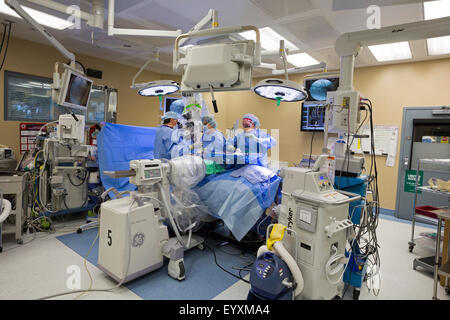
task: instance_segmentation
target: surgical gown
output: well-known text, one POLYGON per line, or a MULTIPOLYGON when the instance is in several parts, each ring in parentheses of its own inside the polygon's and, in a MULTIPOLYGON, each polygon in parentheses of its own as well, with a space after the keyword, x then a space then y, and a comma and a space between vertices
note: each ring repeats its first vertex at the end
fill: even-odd
POLYGON ((165 125, 161 125, 158 129, 155 136, 154 149, 154 158, 157 159, 165 158, 171 160, 171 152, 176 143, 178 142, 172 139, 173 129, 170 127, 165 125))
POLYGON ((237 134, 234 138, 229 141, 229 143, 242 152, 245 156, 243 161, 239 161, 234 164, 253 164, 265 167, 268 167, 267 154, 268 149, 276 145, 276 140, 271 136, 262 130, 258 129, 253 130, 248 132, 243 131, 237 134))
POLYGON ((202 140, 203 153, 205 159, 212 160, 219 164, 225 164, 224 156, 226 149, 226 140, 224 136, 219 130, 214 130, 203 133, 202 140))

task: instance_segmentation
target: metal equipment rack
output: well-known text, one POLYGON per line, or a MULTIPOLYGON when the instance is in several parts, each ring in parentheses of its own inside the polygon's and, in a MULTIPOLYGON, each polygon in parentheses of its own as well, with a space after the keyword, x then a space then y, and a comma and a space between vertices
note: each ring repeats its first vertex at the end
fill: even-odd
MULTIPOLYGON (((431 186, 418 186, 421 164, 432 164, 446 167, 446 168, 450 169, 450 159, 419 159, 418 162, 416 174, 415 188, 414 209, 413 215, 411 240, 409 243, 409 250, 411 253, 415 245, 414 240, 414 234, 415 222, 418 218, 428 223, 432 222, 435 226, 437 223, 436 251, 434 256, 419 258, 414 259, 413 266, 414 270, 418 265, 430 271, 434 272, 434 284, 433 299, 436 299, 437 285, 437 279, 439 274, 450 278, 450 260, 445 263, 442 260, 440 256, 440 247, 442 223, 442 219, 446 219, 450 224, 450 215, 449 211, 450 203, 450 192, 446 191, 442 191, 431 188, 431 186), (417 199, 419 190, 423 192, 435 194, 448 198, 449 206, 436 208, 437 210, 430 210, 432 217, 421 214, 417 206, 417 199)), ((439 170, 423 169, 423 170, 446 173, 450 173, 450 170, 441 171, 439 170)), ((448 283, 445 290, 448 295, 449 292, 448 283)), ((448 248, 447 255, 450 255, 450 248, 448 248)), ((450 246, 450 241, 447 245, 450 246)))

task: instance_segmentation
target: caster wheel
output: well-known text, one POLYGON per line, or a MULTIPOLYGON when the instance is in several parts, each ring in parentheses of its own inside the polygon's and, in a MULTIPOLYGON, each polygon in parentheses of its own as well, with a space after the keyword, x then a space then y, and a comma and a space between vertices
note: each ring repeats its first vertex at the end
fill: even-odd
POLYGON ((77 228, 77 233, 80 234, 81 234, 83 230, 80 228, 78 230, 77 228))
POLYGON ((4 248, 0 247, 0 253, 4 250, 2 249, 4 248))
POLYGON ((359 300, 360 292, 359 290, 354 289, 353 292, 353 300, 359 300))
POLYGON ((342 298, 338 295, 336 295, 336 296, 331 299, 333 300, 342 300, 342 298))
POLYGON ((413 243, 409 243, 409 252, 412 252, 415 246, 415 244, 413 243))
POLYGON ((450 295, 450 288, 449 287, 445 287, 445 291, 446 295, 450 295))
POLYGON ((18 244, 22 245, 23 244, 23 240, 22 239, 18 239, 17 242, 18 244))

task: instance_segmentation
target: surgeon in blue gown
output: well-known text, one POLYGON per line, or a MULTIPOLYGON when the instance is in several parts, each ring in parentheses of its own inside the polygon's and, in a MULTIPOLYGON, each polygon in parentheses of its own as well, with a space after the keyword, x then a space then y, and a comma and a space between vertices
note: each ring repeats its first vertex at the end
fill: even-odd
POLYGON ((245 114, 242 119, 243 131, 239 132, 236 136, 228 141, 228 144, 232 146, 235 150, 239 149, 244 155, 243 159, 239 158, 234 164, 241 165, 252 164, 268 168, 267 154, 268 150, 276 145, 276 140, 271 136, 259 128, 260 126, 260 121, 254 114, 245 114))
POLYGON ((154 147, 154 159, 160 159, 164 158, 170 160, 171 158, 171 152, 174 147, 177 143, 172 137, 174 130, 177 126, 179 118, 179 116, 176 112, 168 111, 162 117, 162 125, 158 129, 155 136, 154 147))
POLYGON ((202 143, 204 158, 215 161, 218 164, 224 164, 224 158, 226 150, 226 140, 223 134, 217 128, 217 123, 213 117, 209 116, 203 116, 202 119, 203 128, 202 143))

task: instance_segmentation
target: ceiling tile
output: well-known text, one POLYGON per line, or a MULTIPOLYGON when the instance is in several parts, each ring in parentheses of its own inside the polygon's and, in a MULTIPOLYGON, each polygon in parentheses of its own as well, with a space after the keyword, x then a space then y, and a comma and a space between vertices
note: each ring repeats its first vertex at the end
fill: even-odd
POLYGON ((293 15, 307 11, 313 10, 314 7, 309 0, 279 0, 275 1, 271 0, 250 0, 254 5, 260 9, 266 14, 272 18, 277 19, 288 16, 293 15))
POLYGON ((284 27, 300 40, 307 45, 312 49, 319 48, 334 46, 335 41, 339 35, 338 31, 335 30, 327 21, 323 16, 314 16, 316 17, 304 18, 299 20, 286 23, 281 25, 284 27))

